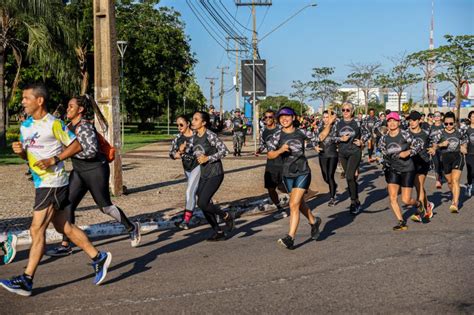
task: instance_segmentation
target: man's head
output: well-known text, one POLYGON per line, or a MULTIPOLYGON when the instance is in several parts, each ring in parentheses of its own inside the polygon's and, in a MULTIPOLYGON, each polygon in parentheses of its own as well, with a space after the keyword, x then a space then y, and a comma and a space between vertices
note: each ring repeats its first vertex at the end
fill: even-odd
POLYGON ((215 110, 214 106, 212 105, 210 105, 209 108, 209 113, 213 114, 215 110))
POLYGON ((265 125, 268 126, 272 126, 276 124, 276 119, 275 121, 276 112, 270 109, 264 113, 264 117, 263 117, 265 125))
POLYGON ((369 115, 370 117, 374 117, 375 115, 375 109, 374 108, 370 108, 369 111, 369 115))
POLYGON ((31 84, 27 86, 23 89, 22 102, 23 107, 26 114, 32 115, 40 110, 46 110, 46 105, 48 98, 48 93, 46 88, 44 84, 38 83, 40 84, 31 84))
POLYGON ((240 109, 236 109, 234 112, 235 117, 240 118, 241 116, 241 110, 240 109))

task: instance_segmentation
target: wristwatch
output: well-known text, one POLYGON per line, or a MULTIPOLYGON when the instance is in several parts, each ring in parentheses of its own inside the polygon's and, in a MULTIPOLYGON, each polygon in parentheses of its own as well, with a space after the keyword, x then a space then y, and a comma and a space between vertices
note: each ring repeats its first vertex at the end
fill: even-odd
POLYGON ((61 160, 58 156, 54 156, 54 159, 55 163, 54 164, 56 165, 60 163, 61 161, 61 160))

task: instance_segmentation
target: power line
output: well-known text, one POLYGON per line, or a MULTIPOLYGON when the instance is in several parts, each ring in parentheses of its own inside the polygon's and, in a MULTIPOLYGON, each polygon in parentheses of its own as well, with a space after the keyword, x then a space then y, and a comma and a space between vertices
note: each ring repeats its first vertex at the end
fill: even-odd
POLYGON ((257 30, 257 32, 258 32, 264 23, 266 17, 270 7, 267 7, 265 12, 264 14, 264 18, 263 16, 262 21, 259 26, 257 30))
POLYGON ((248 24, 247 22, 247 26, 245 26, 238 21, 238 19, 236 19, 236 15, 238 10, 238 5, 236 8, 236 12, 234 18, 227 9, 225 5, 223 4, 221 0, 219 0, 219 1, 221 5, 225 10, 227 12, 229 16, 231 16, 234 21, 234 22, 233 26, 236 23, 242 27, 246 30, 248 31, 252 31, 252 29, 247 28, 248 24))
MULTIPOLYGON (((215 40, 217 44, 223 48, 224 50, 226 49, 222 43, 214 36, 203 21, 201 20, 200 15, 197 11, 196 9, 189 0, 186 0, 186 2, 188 6, 191 10, 200 23, 204 28, 209 35, 215 40)), ((218 35, 215 36, 219 37, 218 35)))

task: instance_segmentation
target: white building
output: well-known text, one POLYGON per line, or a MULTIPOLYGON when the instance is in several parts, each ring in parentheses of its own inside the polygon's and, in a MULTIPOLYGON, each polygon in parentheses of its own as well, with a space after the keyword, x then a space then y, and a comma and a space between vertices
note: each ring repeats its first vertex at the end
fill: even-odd
MULTIPOLYGON (((398 96, 396 92, 389 92, 385 101, 385 105, 386 109, 388 109, 392 111, 398 111, 398 96)), ((407 94, 406 92, 403 92, 401 96, 401 106, 405 103, 409 102, 408 101, 407 94)))
MULTIPOLYGON (((352 94, 350 95, 349 100, 356 106, 365 106, 365 98, 364 93, 362 89, 350 87, 345 87, 337 89, 341 92, 348 92, 352 94)), ((383 102, 383 94, 381 89, 377 88, 373 88, 369 90, 369 103, 372 99, 372 101, 379 102, 383 102)), ((336 101, 340 102, 341 101, 340 96, 336 101)))

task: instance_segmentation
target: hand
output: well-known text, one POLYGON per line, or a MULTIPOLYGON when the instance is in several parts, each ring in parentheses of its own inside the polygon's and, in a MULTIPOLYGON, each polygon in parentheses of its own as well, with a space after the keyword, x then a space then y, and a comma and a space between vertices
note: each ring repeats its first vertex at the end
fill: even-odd
POLYGON ((322 150, 320 146, 316 146, 315 149, 316 152, 320 153, 322 150))
POLYGON ((433 147, 432 147, 428 149, 427 150, 428 154, 433 155, 431 156, 435 155, 436 151, 437 150, 433 147))
POLYGON ((209 157, 205 155, 202 155, 198 157, 197 160, 199 164, 204 164, 208 162, 209 161, 209 157))
POLYGON ((467 150, 468 149, 464 146, 461 146, 460 148, 460 152, 465 155, 468 153, 467 150))
POLYGON ((438 147, 448 147, 449 143, 447 140, 444 141, 438 144, 438 147))
POLYGON ((181 154, 185 152, 186 146, 186 142, 182 143, 179 147, 179 153, 181 153, 181 154))
POLYGON ((332 124, 336 121, 337 117, 336 113, 335 112, 331 112, 329 116, 329 123, 332 124))
POLYGON ((356 146, 361 147, 363 144, 363 142, 359 139, 355 139, 353 142, 356 146))
POLYGON ((50 166, 55 165, 55 160, 54 158, 50 158, 48 159, 44 159, 36 162, 33 166, 38 166, 41 170, 45 170, 50 167, 50 166))
POLYGON ((349 135, 346 135, 342 136, 339 138, 341 142, 347 142, 350 138, 350 136, 349 135))
POLYGON ((181 155, 180 152, 176 152, 174 156, 175 159, 181 159, 181 155))
POLYGON ((25 151, 22 146, 21 142, 17 141, 18 142, 13 142, 12 145, 13 152, 18 155, 22 155, 26 152, 25 151))
POLYGON ((260 153, 261 152, 257 151, 253 154, 257 157, 258 157, 260 153))
POLYGON ((288 145, 289 144, 283 144, 280 148, 280 152, 282 153, 291 151, 290 150, 290 149, 288 145))
POLYGON ((399 158, 404 159, 410 156, 410 151, 403 151, 399 153, 399 158))

